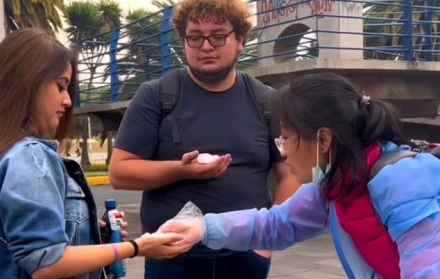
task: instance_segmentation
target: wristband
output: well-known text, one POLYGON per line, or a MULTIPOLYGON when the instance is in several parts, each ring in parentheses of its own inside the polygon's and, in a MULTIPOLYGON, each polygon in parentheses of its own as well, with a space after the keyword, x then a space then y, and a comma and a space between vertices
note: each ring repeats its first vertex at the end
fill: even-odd
POLYGON ((117 248, 115 244, 112 244, 111 246, 113 250, 114 254, 114 263, 119 261, 119 254, 117 248))
POLYGON ((128 242, 132 244, 134 248, 134 254, 129 258, 133 258, 138 256, 139 252, 139 248, 137 243, 133 240, 129 240, 128 242))

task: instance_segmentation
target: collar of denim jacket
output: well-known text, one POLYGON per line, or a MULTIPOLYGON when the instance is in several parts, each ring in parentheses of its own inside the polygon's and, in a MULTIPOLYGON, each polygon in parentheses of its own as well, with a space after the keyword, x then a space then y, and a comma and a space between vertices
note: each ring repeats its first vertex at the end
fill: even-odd
POLYGON ((31 135, 30 137, 33 139, 38 141, 44 144, 56 152, 58 151, 59 146, 59 142, 56 140, 51 140, 45 139, 37 135, 31 135))

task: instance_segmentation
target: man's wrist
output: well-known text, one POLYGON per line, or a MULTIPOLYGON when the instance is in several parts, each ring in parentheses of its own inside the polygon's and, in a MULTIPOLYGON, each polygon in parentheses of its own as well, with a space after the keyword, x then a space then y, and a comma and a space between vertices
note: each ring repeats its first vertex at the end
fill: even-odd
POLYGON ((173 168, 171 169, 175 170, 175 173, 178 179, 178 180, 189 179, 191 178, 185 168, 181 161, 173 161, 173 168))

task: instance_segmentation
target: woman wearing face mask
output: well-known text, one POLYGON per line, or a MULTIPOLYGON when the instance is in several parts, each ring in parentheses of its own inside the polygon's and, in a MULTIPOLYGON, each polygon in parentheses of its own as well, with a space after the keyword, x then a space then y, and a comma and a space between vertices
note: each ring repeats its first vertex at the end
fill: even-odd
POLYGON ((282 127, 282 134, 277 143, 291 170, 304 185, 285 203, 270 209, 238 211, 220 214, 207 214, 202 218, 176 218, 165 223, 160 230, 166 232, 179 232, 185 235, 186 246, 201 241, 212 249, 226 248, 241 251, 253 249, 282 250, 299 242, 318 236, 329 230, 332 232, 335 248, 349 279, 407 279, 411 278, 440 279, 440 223, 439 204, 440 182, 440 160, 428 153, 407 153, 408 146, 400 145, 401 125, 397 111, 388 104, 358 93, 351 83, 343 77, 331 74, 315 74, 305 76, 276 92, 273 96, 282 127))
POLYGON ((67 138, 73 115, 72 101, 77 93, 77 63, 74 55, 56 39, 37 29, 21 29, 7 36, 0 44, 0 221, 0 279, 47 279, 52 278, 103 279, 106 275, 103 268, 116 261, 135 256, 162 258, 172 257, 183 251, 179 245, 167 245, 183 239, 176 234, 154 235, 116 244, 102 244, 94 199, 80 167, 75 161, 61 158, 57 153, 59 142, 67 138), (54 129, 56 140, 44 139, 42 136, 51 134, 54 129))

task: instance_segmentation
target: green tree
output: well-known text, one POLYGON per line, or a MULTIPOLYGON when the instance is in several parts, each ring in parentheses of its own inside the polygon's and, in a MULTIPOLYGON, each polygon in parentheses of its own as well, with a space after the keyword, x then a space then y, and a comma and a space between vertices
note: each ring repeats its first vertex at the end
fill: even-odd
MULTIPOLYGON (((110 41, 112 29, 121 25, 121 18, 122 10, 118 2, 114 0, 102 0, 98 2, 78 1, 69 3, 66 8, 65 15, 68 25, 65 31, 68 35, 69 40, 73 43, 82 42, 82 62, 88 69, 88 73, 82 72, 81 75, 88 75, 87 87, 82 97, 85 101, 81 102, 85 105, 95 99, 101 100, 110 94, 102 94, 108 92, 99 92, 109 88, 107 84, 103 83, 98 87, 95 80, 98 68, 103 65, 102 61, 106 55, 110 41)), ((90 165, 88 149, 88 117, 84 116, 82 128, 82 142, 81 165, 90 165)))
MULTIPOLYGON (((150 11, 142 8, 129 10, 126 19, 127 23, 121 30, 121 38, 126 41, 121 52, 125 52, 125 57, 118 60, 117 65, 120 83, 118 88, 120 95, 119 97, 121 101, 131 99, 134 93, 142 82, 157 78, 161 75, 162 65, 161 41, 160 37, 162 18, 162 11, 165 6, 173 4, 173 1, 154 1, 153 4, 159 8, 157 12, 150 11)), ((177 33, 172 29, 169 33, 170 65, 174 67, 182 66, 185 62, 185 57, 183 53, 183 44, 177 33)), ((107 67, 106 73, 109 74, 109 67, 107 67)))
POLYGON ((4 0, 5 26, 6 35, 7 34, 20 28, 29 27, 38 27, 46 30, 49 34, 54 35, 62 28, 61 14, 65 12, 65 6, 63 0, 4 0))

